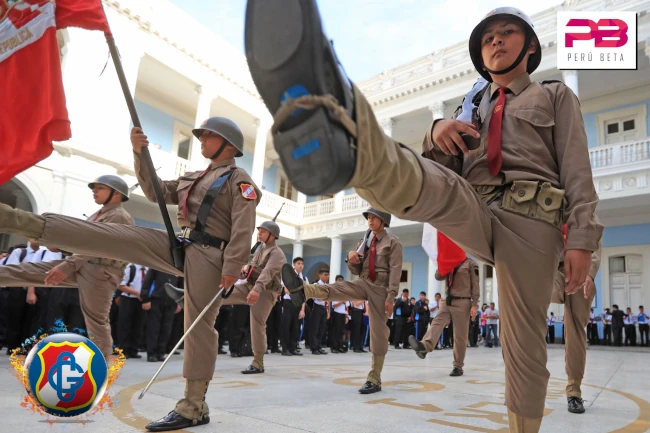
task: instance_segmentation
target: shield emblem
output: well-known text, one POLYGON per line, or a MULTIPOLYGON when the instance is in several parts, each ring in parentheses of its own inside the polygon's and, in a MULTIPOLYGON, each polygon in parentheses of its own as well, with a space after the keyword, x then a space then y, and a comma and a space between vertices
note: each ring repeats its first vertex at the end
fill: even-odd
POLYGON ((97 397, 98 387, 93 372, 96 368, 93 364, 93 358, 102 356, 84 342, 50 342, 38 348, 33 360, 33 364, 30 368, 30 376, 37 379, 35 383, 31 381, 33 394, 40 404, 63 416, 72 416, 72 412, 84 412, 90 408, 97 397))

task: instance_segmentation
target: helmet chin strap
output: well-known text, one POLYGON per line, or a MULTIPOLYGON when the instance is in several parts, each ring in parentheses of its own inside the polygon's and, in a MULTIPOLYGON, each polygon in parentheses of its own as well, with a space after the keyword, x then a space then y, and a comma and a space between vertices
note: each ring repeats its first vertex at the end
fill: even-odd
POLYGON ((506 74, 510 72, 516 68, 521 62, 524 58, 530 46, 531 40, 532 42, 532 37, 531 33, 527 31, 526 36, 525 42, 521 51, 519 55, 512 65, 500 71, 495 71, 488 69, 484 64, 484 69, 489 73, 495 75, 501 75, 506 74))
POLYGON ((107 199, 104 201, 103 206, 107 205, 113 199, 115 192, 115 190, 111 188, 111 191, 107 199))
POLYGON ((229 143, 226 141, 224 141, 220 148, 209 158, 212 160, 216 159, 225 149, 226 147, 229 143))

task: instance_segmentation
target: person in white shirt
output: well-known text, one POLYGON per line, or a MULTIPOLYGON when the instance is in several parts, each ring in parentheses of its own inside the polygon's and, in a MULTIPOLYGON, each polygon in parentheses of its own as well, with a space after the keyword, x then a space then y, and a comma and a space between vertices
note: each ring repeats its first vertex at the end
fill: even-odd
POLYGON ((609 308, 604 309, 603 322, 603 345, 612 346, 612 315, 609 308))
MULTIPOLYGON (((25 287, 8 287, 4 289, 7 293, 5 314, 7 327, 5 343, 7 347, 7 354, 10 354, 12 349, 18 348, 25 339, 32 336, 31 323, 31 319, 28 315, 27 292, 25 287)), ((22 263, 30 263, 35 255, 40 249, 40 245, 33 239, 28 239, 28 246, 23 245, 14 249, 6 260, 5 265, 16 265, 22 263)))
POLYGON ((650 346, 649 333, 649 325, 650 317, 645 312, 643 306, 639 306, 639 313, 637 317, 638 319, 638 324, 640 336, 640 342, 641 346, 650 346))
POLYGON ((360 300, 351 302, 350 314, 351 318, 351 324, 350 328, 351 332, 351 345, 354 353, 367 353, 367 351, 363 349, 364 343, 364 334, 363 330, 364 318, 364 310, 366 307, 366 301, 360 300))
POLYGON ((118 342, 116 346, 122 348, 126 359, 134 358, 138 359, 142 357, 138 354, 140 341, 144 319, 144 312, 140 298, 140 291, 147 271, 147 267, 136 264, 130 264, 125 268, 123 278, 118 290, 122 292, 118 312, 118 342))
POLYGON ((625 330, 625 345, 636 346, 636 335, 635 320, 634 322, 635 317, 632 313, 631 307, 627 307, 625 316, 624 320, 625 330))
POLYGON ((499 312, 496 308, 494 302, 492 302, 486 312, 487 326, 486 347, 499 347, 498 324, 499 316, 499 312), (494 339, 493 341, 492 336, 494 339))
POLYGON ((547 343, 554 344, 555 342, 555 327, 556 319, 553 312, 551 312, 549 317, 547 319, 548 332, 547 337, 547 343))
MULTIPOLYGON (((26 301, 28 305, 28 314, 31 319, 31 325, 30 334, 33 335, 40 332, 49 332, 54 322, 50 324, 47 319, 50 308, 52 293, 53 288, 39 287, 28 287, 26 301)), ((46 247, 42 247, 32 257, 29 263, 48 262, 63 259, 63 254, 54 248, 54 252, 46 247)), ((67 291, 74 289, 58 289, 67 291)), ((72 328, 68 327, 68 331, 72 331, 72 328)), ((81 325, 83 329, 83 321, 81 325)))
MULTIPOLYGON (((329 343, 332 353, 338 354, 339 353, 344 353, 348 350, 344 346, 344 336, 348 302, 344 301, 332 301, 333 314, 331 318, 332 324, 332 331, 329 337, 329 343)), ((342 276, 336 276, 336 282, 344 280, 342 276)))
MULTIPOLYGON (((327 326, 327 320, 329 317, 329 301, 326 301, 318 299, 313 299, 314 304, 310 319, 310 338, 311 336, 310 347, 313 355, 324 355, 328 353, 322 348, 322 342, 327 326)), ((322 285, 329 283, 329 270, 324 268, 319 270, 319 280, 317 283, 322 285)))
MULTIPOLYGON (((282 302, 281 333, 282 356, 302 356, 302 353, 299 352, 298 343, 300 331, 300 322, 305 316, 305 303, 299 310, 291 301, 290 295, 282 283, 284 296, 282 302)), ((307 277, 303 275, 304 265, 304 260, 300 257, 293 258, 293 266, 296 274, 308 284, 309 282, 307 277)))

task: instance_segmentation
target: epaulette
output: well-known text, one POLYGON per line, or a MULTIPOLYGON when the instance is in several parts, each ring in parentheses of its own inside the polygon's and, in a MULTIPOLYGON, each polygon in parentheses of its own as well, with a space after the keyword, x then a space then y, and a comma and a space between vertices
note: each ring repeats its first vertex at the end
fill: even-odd
POLYGON ((542 84, 558 83, 565 84, 563 81, 559 80, 545 80, 540 82, 542 84))

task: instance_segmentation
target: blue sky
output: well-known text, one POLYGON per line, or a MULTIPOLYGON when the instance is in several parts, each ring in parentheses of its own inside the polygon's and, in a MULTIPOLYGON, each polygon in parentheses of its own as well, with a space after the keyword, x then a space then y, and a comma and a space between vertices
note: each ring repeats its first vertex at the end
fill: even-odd
MULTIPOLYGON (((335 49, 346 71, 352 80, 358 82, 415 59, 467 39, 473 27, 486 13, 499 6, 512 6, 520 8, 530 15, 561 4, 562 0, 510 0, 506 2, 494 0, 317 0, 328 37, 334 40, 335 49)), ((243 35, 246 0, 170 0, 177 6, 238 49, 244 51, 243 35)))

